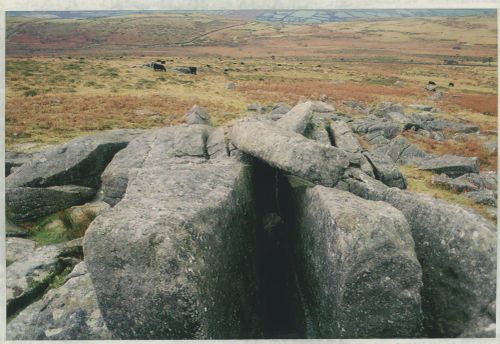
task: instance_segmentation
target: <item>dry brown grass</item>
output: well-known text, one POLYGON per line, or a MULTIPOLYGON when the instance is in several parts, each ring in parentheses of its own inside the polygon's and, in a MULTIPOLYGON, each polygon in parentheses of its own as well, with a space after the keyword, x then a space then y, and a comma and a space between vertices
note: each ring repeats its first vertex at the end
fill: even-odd
POLYGON ((481 170, 486 171, 496 171, 498 164, 498 152, 489 153, 480 139, 473 137, 469 137, 462 141, 451 140, 449 139, 440 141, 429 138, 424 138, 406 130, 403 134, 411 143, 415 144, 424 150, 428 152, 440 155, 444 155, 446 154, 470 157, 478 157, 481 164, 481 170))

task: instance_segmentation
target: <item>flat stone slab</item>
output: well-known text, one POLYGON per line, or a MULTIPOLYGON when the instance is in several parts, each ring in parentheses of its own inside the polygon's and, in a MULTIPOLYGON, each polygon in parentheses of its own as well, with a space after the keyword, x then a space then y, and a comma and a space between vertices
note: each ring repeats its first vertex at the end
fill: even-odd
POLYGON ((349 157, 342 151, 334 147, 318 143, 293 132, 287 131, 269 123, 251 119, 247 119, 235 123, 230 130, 229 136, 233 145, 242 151, 266 162, 272 166, 280 169, 286 172, 303 178, 314 183, 333 187, 338 181, 349 164, 349 157))
POLYGON ((414 244, 408 224, 402 213, 386 203, 368 201, 346 192, 321 186, 308 188, 294 188, 292 192, 293 198, 293 214, 295 225, 294 242, 297 246, 300 282, 305 294, 309 297, 306 302, 307 312, 311 318, 305 321, 310 325, 307 331, 307 338, 402 338, 419 336, 422 329, 422 317, 420 301, 421 269, 414 251, 414 244))
POLYGON ((15 222, 24 222, 34 220, 42 217, 70 207, 75 205, 82 204, 90 200, 95 195, 96 190, 91 188, 72 185, 64 185, 45 188, 25 187, 6 188, 6 213, 8 218, 15 222))
POLYGON ((467 173, 478 173, 480 163, 478 158, 474 157, 464 157, 449 155, 446 155, 438 157, 429 159, 421 161, 418 165, 419 170, 424 170, 431 171, 438 174, 444 173, 450 177, 457 177, 467 173))
POLYGON ((352 153, 359 153, 363 150, 358 140, 355 135, 346 123, 339 121, 330 122, 330 127, 333 135, 333 139, 336 147, 345 151, 352 153))
POLYGON ((30 305, 7 324, 7 340, 108 340, 113 339, 103 320, 97 302, 91 279, 83 261, 75 266, 72 272, 68 275, 64 284, 58 288, 50 290, 38 301, 30 305))
POLYGON ((376 179, 380 180, 385 184, 392 187, 396 187, 402 189, 406 189, 407 186, 406 179, 397 166, 388 156, 381 154, 377 152, 365 152, 362 154, 366 157, 373 167, 373 171, 376 179))

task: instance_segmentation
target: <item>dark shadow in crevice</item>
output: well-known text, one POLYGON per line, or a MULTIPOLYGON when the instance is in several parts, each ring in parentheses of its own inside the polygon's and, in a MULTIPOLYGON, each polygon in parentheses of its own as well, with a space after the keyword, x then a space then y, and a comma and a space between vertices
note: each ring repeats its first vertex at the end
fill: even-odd
POLYGON ((291 232, 284 220, 279 198, 280 191, 278 186, 281 175, 278 170, 259 160, 253 159, 254 172, 253 177, 254 181, 258 223, 256 256, 258 271, 258 283, 259 317, 261 321, 263 338, 269 339, 282 338, 305 338, 304 324, 302 306, 298 292, 294 257, 291 239, 291 232))

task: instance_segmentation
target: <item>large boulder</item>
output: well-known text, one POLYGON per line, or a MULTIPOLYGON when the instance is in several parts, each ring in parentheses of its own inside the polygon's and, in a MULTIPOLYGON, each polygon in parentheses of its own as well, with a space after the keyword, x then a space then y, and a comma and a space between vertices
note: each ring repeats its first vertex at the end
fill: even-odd
POLYGON ((56 186, 44 188, 28 187, 15 187, 6 189, 6 213, 8 218, 15 222, 24 222, 33 220, 48 215, 75 205, 82 204, 90 200, 95 195, 96 190, 91 188, 72 185, 65 185, 63 186, 56 186))
POLYGON ((45 187, 70 184, 95 188, 99 187, 101 174, 116 152, 122 149, 135 137, 143 131, 122 129, 109 131, 92 136, 75 139, 67 143, 36 154, 30 161, 24 164, 6 178, 6 188, 19 187, 45 187))
POLYGON ((332 187, 338 182, 344 171, 349 165, 349 157, 342 151, 334 147, 318 143, 293 132, 284 130, 274 124, 251 119, 244 119, 234 124, 230 130, 229 136, 232 142, 237 148, 246 153, 265 161, 269 164, 286 172, 303 178, 314 183, 332 187))
POLYGON ((347 179, 350 191, 368 199, 385 201, 401 211, 410 224, 418 258, 422 266, 424 287, 422 293, 422 304, 428 337, 454 337, 460 335, 466 328, 470 322, 484 315, 488 306, 496 297, 496 237, 495 226, 475 213, 456 205, 421 194, 417 194, 395 188, 388 188, 367 176, 358 175, 347 179))
POLYGON ((128 185, 128 181, 134 177, 142 167, 145 160, 155 143, 161 142, 166 147, 171 147, 165 153, 164 158, 180 157, 185 156, 204 157, 208 154, 214 154, 220 150, 217 145, 218 141, 209 135, 212 129, 205 125, 192 124, 194 125, 183 125, 158 129, 146 132, 135 139, 124 149, 117 153, 101 175, 102 185, 103 200, 114 207, 122 198, 128 185), (208 140, 210 143, 210 149, 207 149, 205 145, 208 140))
POLYGON ((49 291, 38 301, 30 305, 7 324, 7 340, 107 340, 112 339, 112 335, 106 327, 98 307, 90 276, 83 261, 75 266, 72 272, 67 276, 64 285, 49 291))
MULTIPOLYGON (((71 268, 78 262, 81 257, 81 240, 77 240, 62 244, 43 246, 36 248, 31 245, 25 245, 26 253, 23 257, 11 252, 16 248, 8 248, 10 259, 17 255, 17 259, 8 266, 6 272, 6 287, 7 293, 6 297, 7 313, 9 316, 15 313, 31 302, 43 293, 53 280, 67 268, 71 268)), ((17 245, 16 241, 8 241, 7 244, 12 244, 17 245)))
POLYGON ((422 317, 420 301, 421 269, 416 257, 408 223, 400 212, 386 203, 367 201, 350 193, 321 186, 307 188, 294 186, 291 191, 293 200, 290 211, 295 227, 294 242, 296 246, 299 278, 306 302, 309 326, 307 338, 397 338, 418 336, 422 329, 422 317))
POLYGON ((443 173, 450 177, 457 177, 467 173, 478 173, 480 163, 478 157, 463 157, 451 155, 445 155, 443 156, 437 157, 429 159, 423 161, 418 164, 418 168, 422 170, 431 171, 435 173, 439 174, 443 173))
MULTIPOLYGON (((250 168, 235 157, 207 160, 203 157, 187 156, 176 157, 171 154, 182 149, 186 142, 174 140, 179 129, 175 127, 158 133, 152 147, 134 178, 129 180, 124 198, 112 209, 96 218, 86 232, 84 243, 85 258, 97 294, 98 304, 107 325, 117 338, 136 339, 227 338, 246 338, 254 336, 255 294, 252 235, 255 220, 250 168)), ((193 142, 199 140, 194 135, 193 142)))

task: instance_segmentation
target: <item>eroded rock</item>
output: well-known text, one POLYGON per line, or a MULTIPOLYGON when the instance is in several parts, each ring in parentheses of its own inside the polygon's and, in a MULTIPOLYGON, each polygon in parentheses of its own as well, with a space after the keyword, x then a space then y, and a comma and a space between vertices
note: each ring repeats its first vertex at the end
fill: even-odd
POLYGON ((25 187, 6 188, 6 214, 13 222, 24 222, 36 219, 70 207, 74 205, 82 204, 90 200, 95 195, 96 190, 91 188, 72 185, 66 185, 43 188, 25 187))
POLYGON ((353 338, 414 337, 420 334, 422 327, 422 316, 420 306, 421 270, 415 254, 409 226, 404 217, 399 211, 387 204, 380 202, 367 201, 343 191, 317 186, 311 188, 294 187, 292 191, 293 207, 292 211, 297 233, 294 242, 297 246, 298 259, 300 263, 299 274, 303 288, 310 317, 308 332, 308 338, 353 338))
POLYGON ((317 143, 298 134, 284 130, 274 125, 255 120, 247 119, 235 123, 230 130, 229 136, 233 144, 242 151, 265 161, 272 166, 315 183, 328 186, 334 186, 338 181, 349 164, 348 156, 342 151, 334 147, 317 143))
POLYGON ((42 299, 32 304, 25 309, 7 325, 7 340, 106 340, 113 339, 102 318, 97 302, 91 279, 83 261, 75 266, 72 272, 68 275, 64 284, 58 288, 50 290, 42 299))
POLYGON ((438 174, 444 173, 450 177, 457 177, 467 173, 478 173, 480 163, 478 157, 464 157, 449 155, 442 156, 424 160, 419 163, 418 168, 424 170, 431 171, 438 174))

